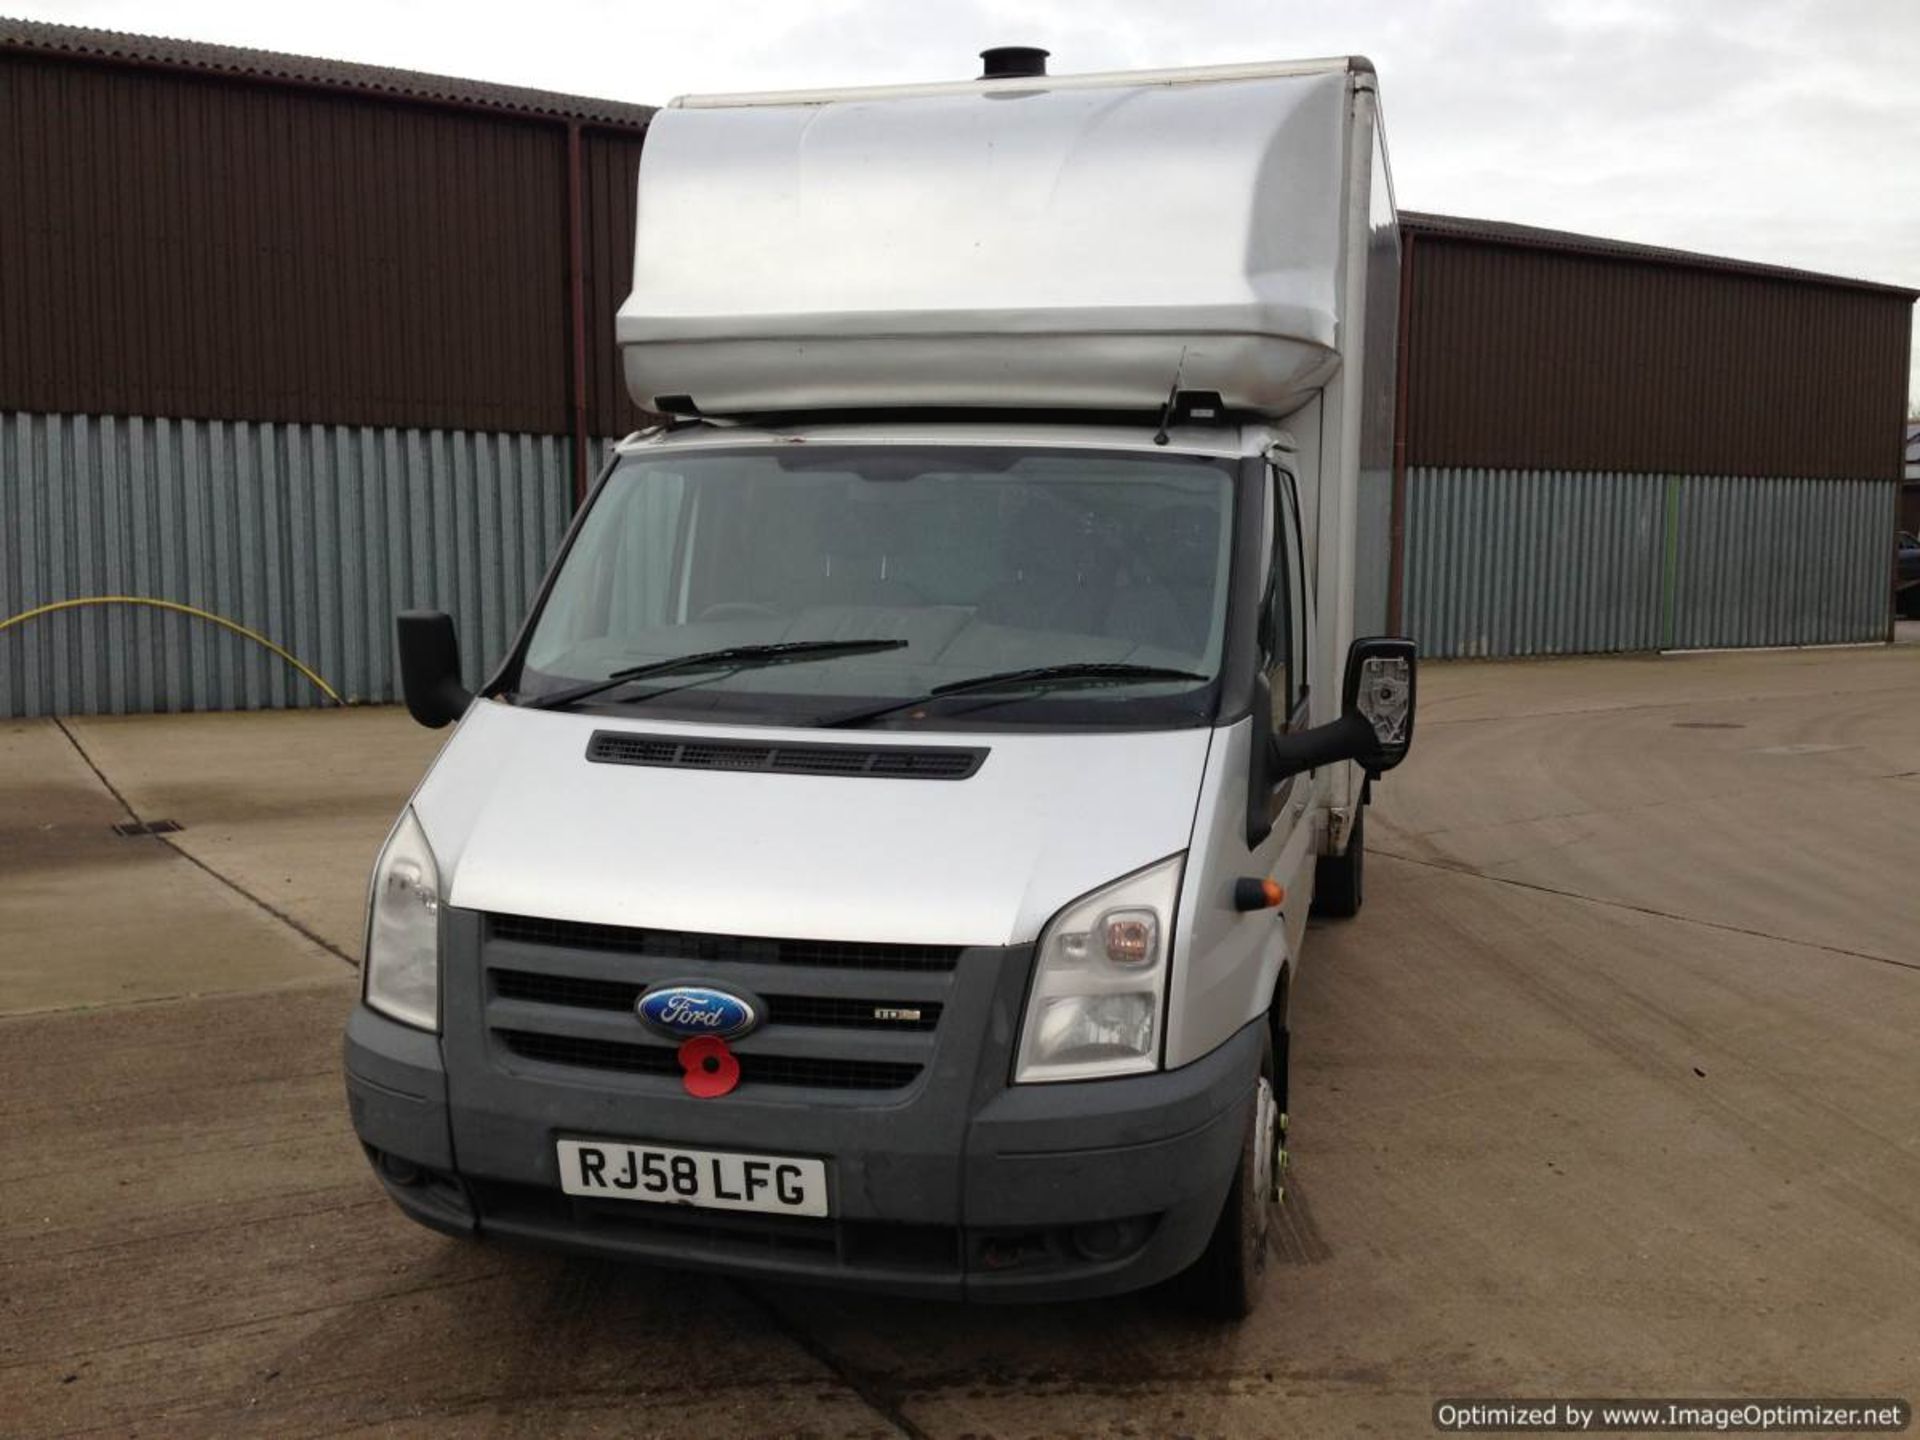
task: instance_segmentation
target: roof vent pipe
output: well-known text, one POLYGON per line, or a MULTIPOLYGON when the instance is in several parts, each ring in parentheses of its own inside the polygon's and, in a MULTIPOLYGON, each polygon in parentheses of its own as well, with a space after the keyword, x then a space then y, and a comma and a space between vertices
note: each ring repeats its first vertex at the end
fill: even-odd
POLYGON ((1050 52, 1042 48, 1023 46, 1001 46, 987 49, 979 53, 984 67, 980 79, 987 80, 1017 78, 1044 77, 1047 73, 1047 62, 1050 52))

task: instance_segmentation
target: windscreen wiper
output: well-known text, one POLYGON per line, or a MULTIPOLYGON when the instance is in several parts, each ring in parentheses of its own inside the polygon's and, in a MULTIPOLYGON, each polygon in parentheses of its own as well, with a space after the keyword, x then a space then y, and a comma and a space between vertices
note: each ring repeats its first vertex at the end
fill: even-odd
POLYGON ((905 648, 909 642, 899 639, 796 641, 735 646, 688 654, 612 672, 605 677, 521 702, 529 708, 563 708, 634 680, 708 668, 755 668, 905 648))
POLYGON ((1208 681, 1209 676, 1171 668, 1118 662, 1082 662, 1028 668, 976 676, 939 685, 918 696, 827 717, 815 723, 822 728, 849 727, 958 694, 999 690, 1018 691, 1073 686, 1173 680, 1208 681))

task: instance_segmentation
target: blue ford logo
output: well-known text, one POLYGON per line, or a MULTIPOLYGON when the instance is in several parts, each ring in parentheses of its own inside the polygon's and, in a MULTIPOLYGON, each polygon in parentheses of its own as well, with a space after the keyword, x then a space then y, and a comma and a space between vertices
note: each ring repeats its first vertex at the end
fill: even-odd
POLYGON ((655 1030, 677 1038, 689 1038, 708 1034, 728 1040, 754 1029, 760 1018, 754 1005, 744 998, 722 990, 697 985, 667 985, 647 991, 637 1000, 636 1011, 640 1019, 655 1030))

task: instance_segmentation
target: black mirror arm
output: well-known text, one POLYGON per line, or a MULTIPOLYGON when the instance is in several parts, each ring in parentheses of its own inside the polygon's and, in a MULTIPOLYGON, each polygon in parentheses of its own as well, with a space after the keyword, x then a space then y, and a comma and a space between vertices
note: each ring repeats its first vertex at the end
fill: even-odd
POLYGON ((1356 710, 1342 715, 1339 719, 1311 729, 1270 737, 1271 778, 1275 785, 1291 776, 1344 760, 1365 760, 1378 746, 1372 724, 1356 710))

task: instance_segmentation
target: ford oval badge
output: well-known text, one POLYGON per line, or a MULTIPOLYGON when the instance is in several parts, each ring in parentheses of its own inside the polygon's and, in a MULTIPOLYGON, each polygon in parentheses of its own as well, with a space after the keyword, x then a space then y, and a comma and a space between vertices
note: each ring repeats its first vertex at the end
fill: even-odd
POLYGON ((635 1011, 644 1023, 662 1034, 681 1039, 700 1036, 715 1036, 727 1040, 747 1033, 759 1023, 760 1016, 752 1002, 724 990, 698 985, 675 984, 653 988, 639 997, 635 1011))

